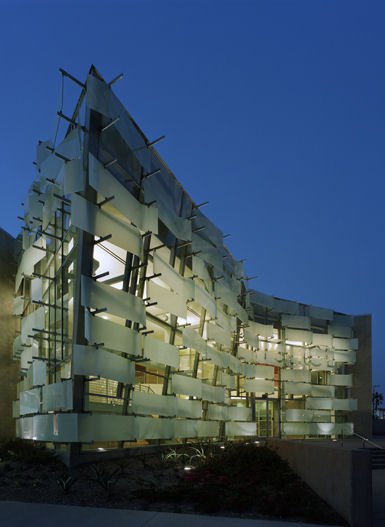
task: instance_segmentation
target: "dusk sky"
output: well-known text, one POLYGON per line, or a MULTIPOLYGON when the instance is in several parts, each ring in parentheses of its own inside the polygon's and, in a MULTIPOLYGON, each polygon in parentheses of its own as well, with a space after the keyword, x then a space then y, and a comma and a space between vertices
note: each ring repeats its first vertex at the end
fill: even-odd
MULTIPOLYGON (((2 206, 0 210, 0 226, 16 237, 20 227, 21 204, 34 175, 35 146, 39 139, 53 139, 61 97, 60 66, 84 82, 91 63, 95 65, 107 81, 123 71, 125 78, 114 86, 116 93, 150 139, 166 135, 158 150, 195 202, 210 201, 203 211, 227 234, 228 247, 238 259, 246 258, 247 275, 258 276, 249 285, 263 292, 349 313, 373 315, 373 383, 385 394, 384 304, 385 282, 385 29, 385 2, 345 0, 261 1, 192 0, 60 1, 1 0, 0 5, 0 39, 1 97, 0 158, 2 206)), ((78 90, 66 79, 64 87, 64 113, 70 114, 78 90)))

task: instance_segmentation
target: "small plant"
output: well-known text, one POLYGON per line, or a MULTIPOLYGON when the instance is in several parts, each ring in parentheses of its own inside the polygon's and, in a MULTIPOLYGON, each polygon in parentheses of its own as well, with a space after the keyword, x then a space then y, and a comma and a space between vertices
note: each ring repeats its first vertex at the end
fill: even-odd
POLYGON ((187 453, 183 451, 178 452, 174 447, 167 452, 163 454, 162 455, 162 461, 165 463, 181 463, 186 459, 189 457, 187 453))
POLYGON ((30 464, 48 464, 55 463, 57 460, 54 452, 47 449, 44 445, 37 442, 26 440, 16 439, 5 442, 0 445, 0 458, 3 460, 11 460, 18 461, 30 464))
POLYGON ((105 466, 95 464, 90 467, 91 476, 87 479, 91 482, 94 482, 104 490, 110 493, 117 483, 122 476, 124 471, 122 465, 109 470, 105 466))
POLYGON ((73 477, 70 475, 66 474, 62 474, 61 477, 56 480, 56 481, 59 486, 63 491, 66 494, 68 494, 73 486, 77 480, 73 477))

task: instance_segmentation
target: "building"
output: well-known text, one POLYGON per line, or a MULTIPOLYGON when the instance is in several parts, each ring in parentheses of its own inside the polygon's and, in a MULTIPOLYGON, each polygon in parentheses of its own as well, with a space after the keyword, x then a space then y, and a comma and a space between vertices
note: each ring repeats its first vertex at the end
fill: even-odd
POLYGON ((281 437, 332 437, 353 435, 355 421, 363 433, 370 434, 371 364, 370 317, 354 317, 327 309, 276 298, 247 289, 242 262, 236 261, 225 247, 222 233, 203 213, 175 178, 150 142, 93 66, 84 84, 64 72, 81 90, 73 116, 60 115, 69 125, 62 143, 41 142, 37 147, 36 175, 26 199, 22 241, 23 251, 16 272, 14 310, 20 325, 13 347, 13 356, 20 361, 20 380, 14 408, 18 437, 86 449, 198 438, 281 437))

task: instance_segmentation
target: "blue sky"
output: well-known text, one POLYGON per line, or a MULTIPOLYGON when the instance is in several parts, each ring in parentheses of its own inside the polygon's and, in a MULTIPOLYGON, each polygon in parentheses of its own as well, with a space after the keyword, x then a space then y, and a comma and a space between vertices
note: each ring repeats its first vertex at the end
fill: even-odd
MULTIPOLYGON (((360 2, 353 0, 253 1, 166 1, 38 1, 0 1, 1 128, 0 189, 3 201, 0 211, 0 225, 14 235, 18 233, 20 206, 32 178, 36 141, 53 137, 60 100, 60 66, 84 80, 92 62, 108 81, 123 71, 126 77, 114 89, 149 138, 167 135, 158 150, 196 202, 210 200, 204 211, 226 233, 232 234, 227 244, 237 258, 247 258, 246 269, 249 275, 257 275, 251 287, 272 294, 355 314, 373 313, 373 380, 385 394, 385 336, 383 302, 385 287, 384 209, 385 189, 385 2, 379 1, 360 2)), ((64 109, 70 108, 76 93, 66 81, 64 109)))

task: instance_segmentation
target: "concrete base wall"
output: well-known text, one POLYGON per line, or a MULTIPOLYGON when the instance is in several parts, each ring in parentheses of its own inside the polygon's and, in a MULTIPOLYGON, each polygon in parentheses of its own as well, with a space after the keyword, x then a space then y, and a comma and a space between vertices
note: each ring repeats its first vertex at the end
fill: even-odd
POLYGON ((335 509, 353 527, 370 527, 372 522, 372 500, 371 457, 370 452, 362 450, 354 450, 336 446, 316 444, 309 440, 305 441, 274 439, 268 439, 268 446, 276 451, 279 456, 286 461, 291 467, 315 492, 335 509))
POLYGON ((374 419, 372 424, 373 430, 373 435, 378 435, 385 436, 385 419, 380 419, 382 420, 377 419, 375 421, 374 419))
POLYGON ((351 392, 351 397, 358 400, 358 406, 357 411, 350 413, 349 418, 354 425, 354 432, 370 438, 372 435, 372 336, 371 332, 372 322, 371 315, 354 316, 354 329, 355 335, 359 340, 359 348, 357 352, 357 361, 355 365, 349 367, 349 372, 353 374, 353 386, 351 392))
POLYGON ((12 416, 12 403, 16 398, 16 384, 18 381, 18 363, 12 359, 12 349, 16 331, 16 319, 13 315, 14 284, 16 269, 16 264, 14 260, 15 239, 0 228, 0 424, 0 441, 10 439, 15 437, 15 422, 12 416))

